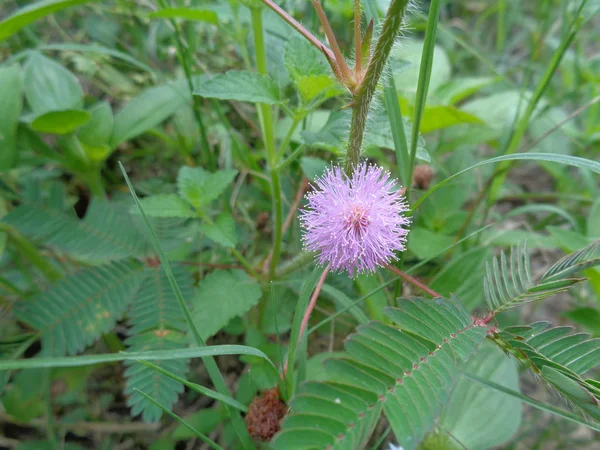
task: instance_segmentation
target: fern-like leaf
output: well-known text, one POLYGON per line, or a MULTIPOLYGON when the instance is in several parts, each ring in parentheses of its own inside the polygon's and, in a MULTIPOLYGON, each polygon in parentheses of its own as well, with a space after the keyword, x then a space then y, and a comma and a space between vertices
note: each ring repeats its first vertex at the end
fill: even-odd
POLYGON ((570 276, 574 273, 594 266, 600 264, 600 239, 588 245, 579 251, 566 256, 561 259, 548 270, 542 277, 541 281, 548 282, 563 279, 570 276))
MULTIPOLYGON (((488 308, 495 314, 521 305, 530 302, 538 301, 567 290, 585 279, 579 278, 549 277, 536 284, 532 279, 527 245, 512 247, 508 256, 502 251, 499 258, 495 257, 491 264, 487 264, 486 275, 484 279, 484 291, 488 308)), ((564 272, 568 276, 574 271, 564 272)))
POLYGON ((375 322, 360 327, 347 339, 345 357, 328 360, 325 364, 330 381, 324 382, 308 381, 291 401, 291 411, 282 424, 282 430, 273 441, 273 448, 290 450, 319 449, 357 450, 365 446, 383 410, 400 444, 407 450, 414 449, 432 427, 458 373, 457 363, 471 356, 485 336, 486 330, 473 324, 471 317, 461 306, 442 300, 400 299, 399 308, 387 308, 386 314, 399 328, 375 322))
POLYGON ((96 264, 132 257, 142 256, 146 245, 146 238, 139 232, 128 211, 124 206, 116 205, 100 200, 92 202, 83 220, 79 220, 74 216, 41 204, 27 204, 20 206, 6 216, 2 220, 15 228, 29 238, 41 241, 44 245, 79 261, 96 264))
POLYGON ((29 300, 18 302, 13 309, 15 317, 40 332, 41 336, 43 354, 47 356, 61 356, 79 353, 105 333, 112 329, 129 305, 143 278, 143 267, 140 263, 132 261, 119 261, 104 265, 84 269, 56 282, 46 291, 29 300))
POLYGON ((584 380, 583 375, 592 369, 600 365, 600 339, 591 337, 585 333, 572 333, 574 328, 565 326, 561 327, 548 328, 549 322, 537 322, 528 326, 510 327, 495 334, 492 340, 506 352, 513 355, 555 388, 571 402, 586 414, 600 422, 600 388, 594 380, 584 380))
MULTIPOLYGON (((159 268, 147 268, 141 288, 133 300, 130 316, 129 338, 125 341, 129 351, 134 352, 153 350, 174 350, 187 346, 185 319, 170 286, 165 272, 159 268)), ((125 393, 129 395, 128 404, 132 409, 133 416, 140 414, 146 422, 154 422, 161 418, 162 410, 135 389, 144 392, 163 405, 169 408, 177 401, 178 396, 183 390, 183 384, 145 365, 129 361, 125 374, 127 378, 125 393)), ((174 266, 173 271, 176 280, 185 298, 190 298, 192 293, 192 281, 190 272, 181 266, 174 266)), ((182 378, 187 374, 189 361, 185 359, 154 362, 159 366, 182 378)))

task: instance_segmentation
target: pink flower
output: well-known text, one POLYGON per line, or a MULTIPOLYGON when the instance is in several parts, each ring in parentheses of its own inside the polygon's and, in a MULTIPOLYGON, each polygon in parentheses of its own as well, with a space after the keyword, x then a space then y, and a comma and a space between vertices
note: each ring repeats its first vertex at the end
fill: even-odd
POLYGON ((321 265, 329 264, 332 270, 342 272, 346 270, 351 277, 364 272, 373 272, 378 266, 382 266, 397 258, 395 251, 404 251, 406 238, 410 221, 404 214, 408 209, 404 198, 398 191, 395 180, 390 179, 390 173, 377 166, 362 164, 356 168, 350 178, 338 167, 329 168, 322 177, 316 180, 316 186, 312 192, 307 195, 308 208, 301 211, 300 219, 305 231, 303 239, 306 250, 319 252, 318 260, 321 265))

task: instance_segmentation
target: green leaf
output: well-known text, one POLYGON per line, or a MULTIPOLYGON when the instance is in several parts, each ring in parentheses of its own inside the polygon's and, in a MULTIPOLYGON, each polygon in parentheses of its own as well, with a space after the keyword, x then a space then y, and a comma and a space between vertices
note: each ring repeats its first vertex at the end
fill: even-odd
POLYGON ((234 220, 230 213, 226 212, 222 212, 218 217, 214 223, 203 223, 200 227, 200 231, 213 241, 227 248, 232 248, 236 246, 237 242, 237 234, 234 220))
POLYGON ((217 13, 211 10, 205 10, 190 8, 163 8, 151 13, 150 13, 148 17, 153 18, 176 18, 209 23, 214 25, 218 24, 218 18, 217 13))
MULTIPOLYGON (((392 56, 410 62, 409 66, 400 72, 394 74, 395 83, 398 90, 406 92, 416 93, 416 90, 419 78, 421 62, 423 52, 424 42, 419 40, 403 40, 403 45, 392 51, 392 56)), ((451 64, 446 52, 442 47, 436 45, 432 52, 432 61, 431 78, 429 82, 429 91, 434 92, 451 78, 451 64)))
MULTIPOLYGON (((486 450, 508 442, 518 430, 522 417, 522 410, 521 401, 498 392, 490 392, 483 386, 461 377, 454 388, 439 422, 441 433, 447 433, 470 450, 486 450)), ((475 357, 468 362, 463 371, 469 374, 501 385, 519 393, 519 376, 515 362, 488 343, 475 357)))
POLYGON ((326 162, 319 158, 309 157, 302 157, 300 161, 300 165, 305 177, 310 180, 313 181, 320 177, 324 173, 328 166, 326 162))
POLYGON ((114 123, 114 118, 111 106, 108 102, 102 101, 87 109, 91 116, 89 121, 78 130, 77 136, 82 143, 87 146, 109 145, 113 133, 114 123))
POLYGON ((596 367, 600 366, 600 339, 590 339, 590 335, 583 333, 570 334, 574 330, 570 327, 562 327, 548 328, 548 322, 539 322, 526 326, 520 326, 510 327, 496 333, 492 339, 502 350, 518 359, 558 390, 574 405, 578 407, 584 415, 592 416, 596 421, 600 422, 600 388, 592 381, 582 379, 583 375, 596 367))
POLYGON ((185 95, 175 82, 155 87, 146 90, 126 104, 115 116, 114 123, 114 128, 111 141, 111 147, 116 147, 120 144, 128 140, 138 136, 155 127, 171 116, 189 100, 189 94, 185 95))
MULTIPOLYGON (((218 410, 212 408, 210 409, 203 409, 196 412, 185 418, 186 421, 201 433, 208 434, 216 428, 223 420, 222 415, 218 410)), ((172 433, 171 437, 176 440, 186 440, 194 437, 196 435, 185 426, 179 425, 172 433)))
MULTIPOLYGON (((32 440, 30 441, 26 441, 16 446, 14 450, 55 450, 56 447, 54 443, 49 441, 32 440)), ((73 443, 64 443, 60 446, 62 450, 84 450, 80 445, 73 443)))
POLYGON ((10 225, 29 238, 42 241, 44 245, 66 254, 79 261, 96 264, 109 261, 118 260, 132 256, 145 256, 147 248, 147 241, 123 206, 118 206, 102 200, 93 200, 82 221, 71 215, 40 204, 26 204, 22 205, 0 220, 10 225), (45 225, 40 228, 40 222, 45 225), (117 234, 114 230, 119 230, 117 234))
POLYGON ((218 99, 250 102, 254 103, 275 104, 282 103, 279 88, 272 79, 265 75, 247 71, 230 71, 225 74, 218 75, 211 79, 203 82, 194 90, 194 95, 198 95, 207 98, 214 98, 218 99))
POLYGON ((330 98, 343 93, 343 91, 337 83, 328 75, 307 75, 298 77, 296 82, 298 91, 305 102, 309 102, 320 96, 322 101, 323 100, 330 98))
POLYGON ((178 191, 180 196, 185 199, 196 208, 200 209, 219 197, 223 192, 231 183, 237 174, 237 170, 222 170, 214 173, 210 173, 199 167, 192 168, 184 165, 179 172, 177 180, 178 191))
POLYGON ((592 332, 596 336, 600 336, 600 312, 598 309, 590 307, 580 307, 561 314, 574 322, 586 328, 592 332))
POLYGON ((37 52, 33 52, 25 64, 24 77, 25 94, 30 107, 35 115, 41 115, 51 111, 74 110, 83 110, 83 91, 76 77, 69 71, 61 65, 37 52))
POLYGON ((72 133, 90 120, 91 114, 84 110, 72 109, 68 110, 52 111, 36 116, 31 123, 31 128, 41 133, 58 134, 60 135, 72 133))
POLYGON ((421 133, 424 134, 443 129, 454 125, 466 123, 467 124, 479 124, 483 123, 481 119, 469 113, 452 106, 436 105, 438 106, 426 106, 423 113, 423 117, 420 129, 421 133))
POLYGON ((66 8, 77 5, 89 2, 95 0, 41 0, 18 10, 12 15, 0 23, 0 41, 4 40, 13 35, 25 26, 35 21, 48 15, 66 8))
POLYGON ((193 302, 193 320, 203 338, 208 338, 217 332, 235 317, 243 315, 256 305, 262 294, 260 286, 242 270, 215 270, 206 276, 200 284, 197 294, 193 302))
POLYGON ((408 248, 420 259, 427 259, 438 254, 440 250, 446 248, 453 243, 454 238, 440 233, 435 233, 425 228, 419 227, 414 227, 410 233, 410 239, 408 242, 408 248))
POLYGON ((532 279, 529 257, 526 245, 512 248, 508 257, 502 250, 500 257, 495 257, 490 264, 486 265, 486 276, 484 280, 484 288, 487 305, 491 312, 498 313, 527 303, 541 300, 566 290, 584 280, 559 277, 548 277, 535 284, 532 279))
POLYGON ((551 267, 542 277, 541 281, 550 282, 564 279, 574 274, 583 270, 600 264, 600 239, 591 243, 580 250, 564 257, 551 267))
POLYGON ((26 423, 43 415, 45 410, 44 395, 45 387, 44 383, 39 381, 44 375, 43 371, 37 370, 25 370, 19 372, 13 379, 9 390, 1 396, 3 406, 6 412, 18 420, 26 423))
POLYGON ((449 105, 455 105, 483 88, 493 84, 500 80, 490 77, 453 77, 452 79, 436 90, 433 94, 434 98, 442 104, 449 105))
POLYGON ((330 70, 324 55, 304 39, 296 38, 291 38, 287 43, 285 49, 285 65, 292 79, 297 80, 303 77, 328 75, 330 70))
POLYGON ((2 147, 0 154, 0 172, 6 170, 10 169, 15 165, 17 158, 17 131, 23 104, 23 83, 20 69, 18 65, 14 65, 6 68, 0 68, 0 99, 2 99, 2 108, 0 108, 0 140, 2 147))
MULTIPOLYGON (((138 352, 151 350, 162 351, 175 350, 185 346, 187 342, 185 318, 170 287, 166 274, 160 268, 156 269, 146 269, 146 274, 141 288, 133 300, 130 316, 130 327, 126 344, 129 351, 138 352)), ((127 379, 125 394, 130 395, 128 402, 134 416, 141 414, 145 422, 157 422, 163 411, 136 390, 141 390, 167 407, 171 408, 184 388, 182 384, 168 376, 156 372, 153 368, 130 361, 125 372, 127 379)), ((191 273, 182 266, 173 268, 173 274, 185 298, 190 298, 192 291, 191 273)), ((158 361, 160 367, 180 377, 187 373, 189 360, 181 358, 176 360, 158 361)))
POLYGON ((43 355, 57 356, 72 355, 82 351, 98 339, 102 334, 112 330, 117 320, 120 319, 132 300, 142 280, 143 266, 136 262, 114 262, 107 265, 84 269, 55 283, 45 292, 26 302, 19 302, 14 309, 15 317, 41 333, 43 355))
MULTIPOLYGON (((197 215, 192 209, 189 203, 184 200, 176 194, 159 194, 141 199, 140 202, 147 216, 152 217, 165 217, 188 218, 197 217, 197 215)), ((137 208, 134 204, 130 210, 132 214, 139 214, 137 208)))
POLYGON ((401 299, 398 308, 386 308, 386 315, 398 324, 398 328, 375 322, 359 327, 345 342, 345 356, 325 361, 327 382, 306 382, 290 403, 291 410, 282 422, 282 430, 272 441, 273 448, 291 450, 299 449, 330 448, 354 450, 366 446, 383 409, 401 446, 407 450, 413 450, 433 426, 459 372, 457 364, 471 356, 485 336, 487 330, 473 325, 470 315, 461 307, 443 300, 401 299))

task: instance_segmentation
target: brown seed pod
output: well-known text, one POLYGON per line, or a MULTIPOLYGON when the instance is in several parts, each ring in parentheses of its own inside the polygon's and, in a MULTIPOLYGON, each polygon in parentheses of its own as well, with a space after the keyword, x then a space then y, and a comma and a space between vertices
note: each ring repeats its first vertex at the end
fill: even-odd
POLYGON ((287 412, 287 407, 280 397, 278 387, 264 391, 262 395, 254 398, 250 405, 245 419, 248 431, 252 438, 262 441, 268 441, 280 430, 280 422, 287 412))

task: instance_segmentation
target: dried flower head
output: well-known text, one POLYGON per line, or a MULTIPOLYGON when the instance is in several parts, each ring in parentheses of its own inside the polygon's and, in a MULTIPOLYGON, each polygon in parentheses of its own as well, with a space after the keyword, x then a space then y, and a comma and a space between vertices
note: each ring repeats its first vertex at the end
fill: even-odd
POLYGON ((305 230, 303 240, 307 250, 319 252, 318 260, 322 264, 330 264, 331 269, 337 271, 347 271, 351 277, 363 272, 369 272, 396 259, 395 251, 404 251, 406 238, 410 221, 404 214, 407 210, 407 206, 394 180, 390 178, 390 173, 377 166, 364 164, 358 166, 349 178, 339 167, 332 167, 320 178, 316 180, 316 186, 312 192, 307 195, 308 208, 301 211, 300 219, 305 230))

